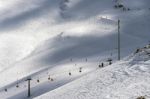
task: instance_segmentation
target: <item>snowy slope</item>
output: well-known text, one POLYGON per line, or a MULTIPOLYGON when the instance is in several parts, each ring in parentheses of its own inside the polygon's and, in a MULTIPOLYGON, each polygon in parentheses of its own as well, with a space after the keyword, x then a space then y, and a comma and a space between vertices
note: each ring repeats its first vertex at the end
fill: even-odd
POLYGON ((12 13, 3 14, 5 15, 2 18, 0 23, 2 27, 1 31, 1 46, 0 50, 1 56, 1 71, 0 75, 2 79, 1 86, 5 85, 16 80, 40 70, 44 68, 50 67, 50 65, 54 65, 69 59, 71 57, 79 60, 88 57, 95 57, 98 61, 101 54, 106 53, 105 57, 109 57, 111 52, 114 55, 116 55, 117 42, 116 37, 117 39, 117 21, 119 17, 121 19, 122 57, 127 56, 127 54, 132 52, 132 50, 136 48, 146 44, 149 40, 149 14, 148 6, 146 5, 150 2, 148 0, 144 0, 143 2, 135 0, 131 1, 137 3, 136 6, 133 2, 132 4, 128 4, 129 1, 125 1, 125 4, 129 5, 127 6, 135 8, 130 11, 123 12, 121 9, 114 9, 114 1, 104 0, 100 1, 98 0, 94 0, 91 4, 91 0, 79 0, 75 2, 74 0, 70 0, 69 2, 57 0, 47 0, 41 1, 32 0, 30 1, 13 1, 11 8, 4 7, 0 13, 2 14, 7 11, 12 13), (21 5, 25 9, 18 9, 21 5), (9 78, 3 78, 5 74, 9 78), (16 75, 18 76, 16 79, 16 75), (133 27, 131 26, 136 25, 133 27), (140 10, 137 9, 140 8, 140 10))
MULTIPOLYGON (((35 74, 31 75, 30 74, 30 78, 32 78, 31 85, 31 92, 32 96, 30 97, 35 97, 40 95, 44 93, 57 88, 78 78, 94 70, 95 70, 95 68, 90 66, 90 64, 88 63, 84 63, 83 67, 85 67, 83 71, 81 72, 79 72, 80 65, 75 66, 72 64, 65 64, 65 65, 60 67, 56 67, 52 69, 50 69, 44 70, 35 74), (70 71, 71 75, 69 75, 69 73, 70 71), (84 66, 85 64, 86 66, 86 67, 84 66), (50 80, 53 79, 53 81, 50 80)), ((5 99, 26 99, 27 97, 27 81, 24 81, 29 77, 25 77, 25 78, 18 81, 9 85, 4 87, 5 88, 0 89, 0 97, 3 97, 5 99), (7 91, 4 90, 7 89, 7 91)))
POLYGON ((47 98, 56 99, 135 99, 140 96, 144 96, 148 99, 150 98, 150 85, 149 87, 150 79, 150 66, 149 68, 150 62, 150 49, 143 49, 142 52, 140 52, 136 54, 131 55, 123 60, 112 65, 98 70, 83 77, 77 80, 63 86, 47 93, 36 98, 34 99, 49 99, 47 98))
MULTIPOLYGON (((122 2, 125 6, 130 8, 130 11, 124 11, 121 9, 114 9, 115 1, 111 0, 45 0, 32 0, 28 1, 20 0, 16 0, 10 1, 6 0, 4 1, 0 1, 0 16, 1 14, 0 23, 0 79, 1 77, 0 88, 3 90, 7 86, 14 87, 19 79, 21 83, 24 83, 24 79, 28 76, 32 75, 36 76, 40 76, 40 72, 43 75, 48 73, 44 70, 48 68, 52 73, 57 72, 61 72, 64 70, 69 67, 69 69, 73 68, 75 64, 86 64, 82 61, 88 58, 88 63, 97 66, 100 60, 105 60, 110 57, 116 59, 117 53, 116 49, 117 47, 117 23, 118 17, 121 21, 121 57, 125 57, 129 54, 135 49, 148 43, 150 39, 149 34, 149 27, 150 13, 149 6, 150 0, 125 0, 122 2), (70 64, 70 58, 74 61, 71 65, 67 66, 66 65, 70 64)), ((17 97, 22 91, 18 90, 18 92, 14 93, 2 94, 3 96, 16 98, 15 93, 17 97)), ((63 80, 67 83, 83 75, 80 74, 71 79, 64 80, 68 77, 63 79, 59 82, 60 84, 63 80)), ((89 68, 85 73, 91 72, 93 69, 89 68)), ((41 94, 51 90, 51 87, 49 90, 45 89, 41 94)), ((56 89, 51 84, 52 89, 56 89)), ((64 83, 59 85, 61 86, 65 84, 64 83)), ((67 73, 69 72, 68 68, 67 73)), ((38 95, 32 96, 34 97, 38 95)))

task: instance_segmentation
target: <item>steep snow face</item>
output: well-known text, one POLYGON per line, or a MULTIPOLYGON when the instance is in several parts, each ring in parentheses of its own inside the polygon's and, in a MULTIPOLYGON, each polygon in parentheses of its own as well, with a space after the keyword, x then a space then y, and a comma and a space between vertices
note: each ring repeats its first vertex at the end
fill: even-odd
POLYGON ((123 60, 112 65, 96 71, 81 78, 75 81, 65 85, 50 92, 40 96, 34 99, 46 99, 50 97, 50 98, 55 99, 81 99, 135 99, 140 96, 143 96, 149 99, 150 97, 150 89, 149 91, 150 85, 149 87, 150 79, 150 66, 149 68, 150 62, 150 49, 145 48, 139 51, 139 52, 128 57, 123 60))

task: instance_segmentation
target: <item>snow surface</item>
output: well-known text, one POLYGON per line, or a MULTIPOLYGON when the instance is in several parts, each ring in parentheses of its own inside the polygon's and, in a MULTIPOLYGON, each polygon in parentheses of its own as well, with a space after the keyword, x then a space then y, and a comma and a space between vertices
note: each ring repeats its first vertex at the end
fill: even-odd
MULTIPOLYGON (((26 98, 27 90, 27 86, 25 80, 29 77, 33 77, 32 88, 33 92, 32 94, 32 98, 36 97, 46 92, 51 91, 58 88, 95 70, 101 61, 105 61, 109 58, 113 58, 116 62, 117 54, 117 20, 120 19, 121 21, 121 58, 125 57, 129 55, 136 49, 147 44, 150 40, 149 33, 150 7, 149 9, 150 0, 123 0, 122 2, 125 6, 130 8, 130 11, 124 11, 121 9, 114 9, 115 0, 46 0, 32 0, 28 1, 20 0, 6 0, 4 1, 0 1, 0 68, 0 97, 12 99, 21 99, 26 98), (59 75, 59 80, 53 83, 49 85, 48 75, 59 75), (87 67, 83 73, 79 73, 79 68, 83 66, 87 67), (76 74, 68 77, 68 72, 74 72, 76 74), (18 82, 22 87, 16 89, 15 87, 18 82), (41 79, 43 83, 37 84, 37 79, 41 79), (62 71, 64 73, 65 70, 65 75, 60 75, 62 71), (7 87, 8 92, 3 91, 7 87), (88 59, 87 63, 84 59, 88 59)), ((145 62, 141 64, 143 66, 130 68, 133 72, 137 70, 143 71, 144 73, 148 73, 148 68, 144 64, 150 64, 145 62)), ((127 62, 116 63, 122 66, 117 65, 116 69, 120 70, 124 65, 128 69, 123 63, 126 63, 127 62)), ((108 76, 103 74, 104 78, 109 79, 109 74, 108 76)), ((98 73, 102 70, 97 70, 97 75, 98 73)), ((106 67, 109 68, 114 68, 114 64, 112 67, 106 67)), ((88 82, 93 79, 90 77, 88 82)), ((130 95, 126 95, 126 97, 130 97, 130 95)), ((135 64, 140 64, 139 62, 137 63, 135 62, 135 64)), ((133 62, 131 66, 134 65, 134 62, 133 62)), ((53 97, 57 97, 58 94, 53 97)), ((78 95, 74 95, 75 98, 78 95)), ((103 88, 105 86, 100 86, 103 88)), ((122 93, 123 95, 126 93, 122 93)), ((115 97, 114 95, 111 96, 115 97)))
POLYGON ((150 66, 149 68, 150 62, 150 54, 148 55, 145 51, 150 52, 150 49, 144 49, 143 51, 135 55, 133 55, 124 59, 121 61, 114 64, 101 69, 96 70, 96 71, 86 75, 83 77, 77 80, 65 85, 47 93, 36 98, 34 99, 50 99, 48 98, 55 99, 135 99, 140 96, 144 96, 147 98, 145 99, 150 99, 150 85, 149 87, 150 79, 150 66))

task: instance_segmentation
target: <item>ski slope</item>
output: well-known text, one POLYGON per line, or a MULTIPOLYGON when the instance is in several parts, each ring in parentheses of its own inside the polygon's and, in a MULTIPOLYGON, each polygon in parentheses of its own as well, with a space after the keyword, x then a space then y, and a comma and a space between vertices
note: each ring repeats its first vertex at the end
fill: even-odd
POLYGON ((150 79, 150 66, 149 68, 150 62, 150 49, 143 49, 142 51, 136 54, 133 54, 128 57, 127 57, 119 62, 116 63, 110 66, 97 70, 82 77, 77 80, 65 85, 47 93, 36 98, 34 99, 50 99, 48 98, 55 99, 135 99, 138 97, 143 96, 147 99, 149 99, 150 97, 150 85, 149 87, 150 79))
POLYGON ((3 97, 5 99, 26 99, 27 97, 28 89, 27 85, 28 86, 27 78, 32 78, 31 83, 31 98, 38 96, 44 93, 52 90, 64 85, 65 84, 70 82, 78 78, 79 78, 84 75, 95 70, 96 66, 95 67, 91 67, 91 64, 87 63, 84 63, 79 65, 79 64, 75 66, 72 64, 65 64, 64 66, 58 67, 54 67, 53 69, 49 69, 43 70, 37 73, 33 74, 28 77, 26 77, 25 78, 18 81, 7 86, 6 86, 0 90, 0 97, 3 97), (80 72, 79 69, 82 66, 83 69, 84 67, 84 70, 80 72), (69 76, 69 71, 72 74, 70 75, 69 76), (7 88, 7 92, 6 90, 7 88))
MULTIPOLYGON (((117 55, 117 22, 119 18, 121 21, 121 58, 125 57, 131 54, 134 50, 143 46, 147 44, 150 40, 149 34, 150 28, 149 30, 150 11, 149 6, 150 0, 125 0, 121 2, 125 7, 130 8, 130 11, 123 11, 123 8, 118 9, 114 8, 115 0, 68 0, 32 0, 28 1, 20 0, 7 0, 3 1, 0 1, 0 16, 1 14, 0 23, 0 79, 0 97, 13 99, 17 99, 26 98, 27 85, 25 81, 27 77, 33 77, 34 81, 32 82, 34 93, 32 98, 57 88, 77 79, 86 74, 95 70, 101 61, 105 61, 109 58, 113 58, 114 61, 116 61, 117 55), (57 78, 61 80, 56 82, 49 85, 48 75, 56 74, 65 71, 65 74, 57 78), (75 74, 77 74, 72 77, 68 78, 68 72, 74 70, 75 67, 75 74), (79 68, 83 66, 87 66, 85 72, 79 74, 79 68), (18 82, 23 87, 14 93, 15 87, 18 82), (44 83, 39 85, 38 87, 36 79, 43 79, 44 83), (5 93, 4 89, 6 88, 12 90, 5 93), (89 60, 85 63, 85 58, 89 60), (45 83, 48 86, 44 86, 45 83), (41 89, 41 92, 37 91, 41 89), (72 58, 72 62, 70 61, 72 58), (48 73, 47 68, 49 71, 48 73)), ((120 69, 119 66, 116 68, 120 69)))

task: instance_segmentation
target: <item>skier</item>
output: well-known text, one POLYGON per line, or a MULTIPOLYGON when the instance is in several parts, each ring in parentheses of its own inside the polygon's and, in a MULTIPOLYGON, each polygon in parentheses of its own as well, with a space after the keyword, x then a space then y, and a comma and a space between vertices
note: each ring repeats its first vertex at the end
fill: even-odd
POLYGON ((102 61, 101 66, 102 67, 104 67, 104 63, 102 61))

